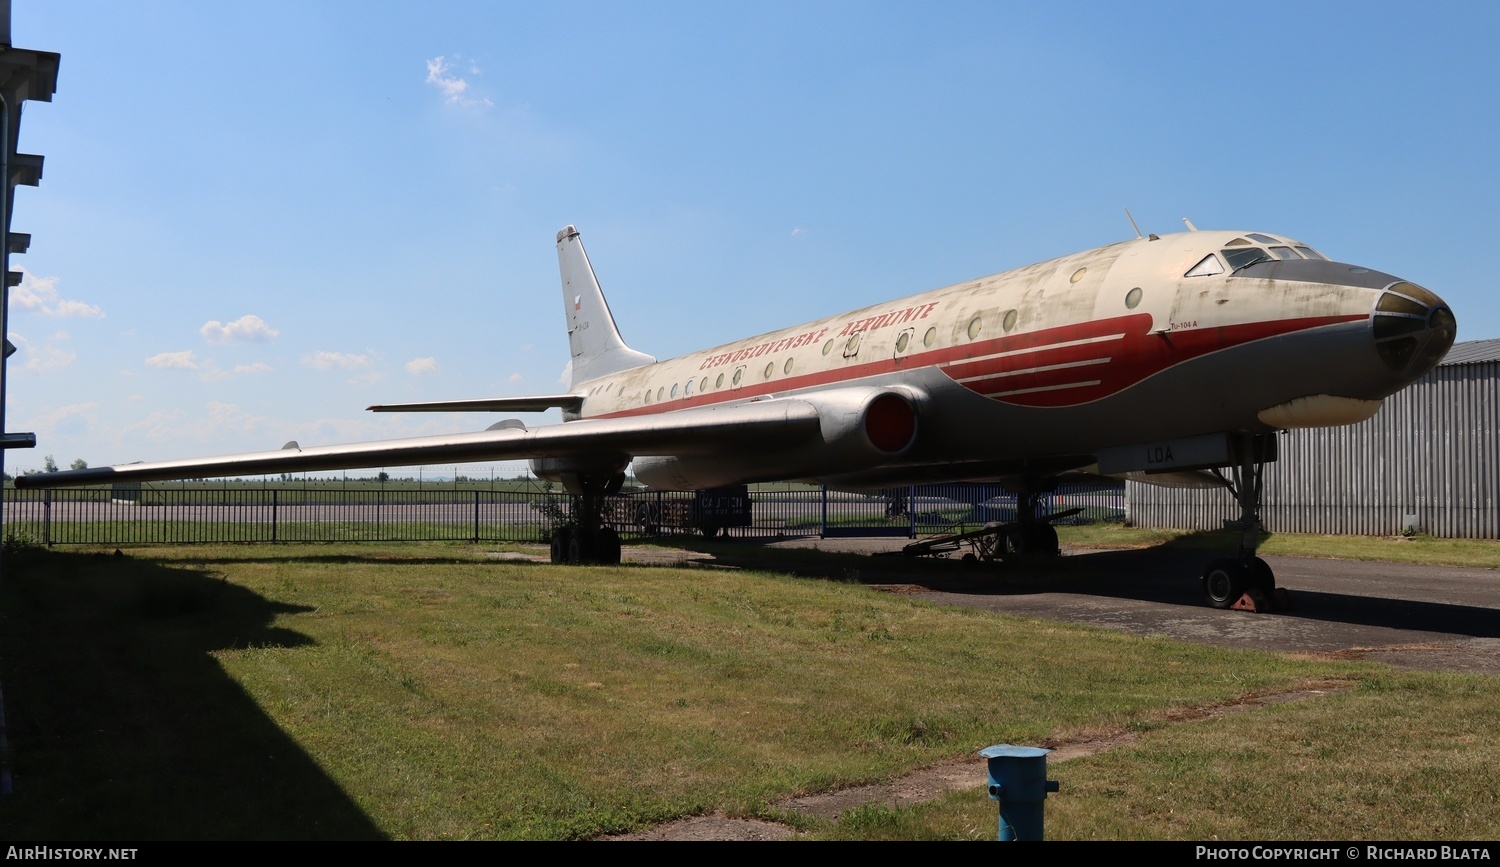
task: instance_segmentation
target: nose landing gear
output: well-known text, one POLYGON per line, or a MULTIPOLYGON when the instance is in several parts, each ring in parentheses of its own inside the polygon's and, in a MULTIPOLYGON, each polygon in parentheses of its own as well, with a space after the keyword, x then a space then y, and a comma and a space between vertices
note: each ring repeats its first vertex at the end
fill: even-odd
POLYGON ((1255 553, 1265 534, 1260 518, 1263 495, 1264 465, 1276 458, 1275 439, 1265 435, 1240 435, 1230 439, 1234 463, 1230 468, 1231 476, 1226 478, 1222 471, 1215 470, 1236 498, 1242 512, 1238 521, 1225 521, 1226 528, 1240 531, 1239 551, 1235 557, 1215 559, 1209 563, 1202 576, 1203 590, 1209 604, 1215 608, 1264 612, 1291 609, 1290 599, 1284 590, 1277 587, 1272 568, 1255 553))

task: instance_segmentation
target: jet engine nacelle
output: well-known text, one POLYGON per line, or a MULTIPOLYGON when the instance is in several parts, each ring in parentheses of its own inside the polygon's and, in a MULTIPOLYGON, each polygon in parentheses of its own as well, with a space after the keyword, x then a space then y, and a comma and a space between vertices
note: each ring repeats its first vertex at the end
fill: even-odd
POLYGON ((539 478, 561 484, 568 493, 576 495, 617 493, 623 485, 625 469, 630 461, 627 455, 601 455, 597 456, 575 456, 536 458, 529 461, 531 472, 539 478))
POLYGON ((907 452, 918 437, 918 410, 924 395, 906 388, 860 387, 779 398, 813 405, 819 417, 819 434, 803 446, 766 451, 750 440, 735 454, 636 457, 633 463, 635 477, 650 487, 673 490, 695 490, 761 481, 788 479, 813 479, 883 465, 907 452))

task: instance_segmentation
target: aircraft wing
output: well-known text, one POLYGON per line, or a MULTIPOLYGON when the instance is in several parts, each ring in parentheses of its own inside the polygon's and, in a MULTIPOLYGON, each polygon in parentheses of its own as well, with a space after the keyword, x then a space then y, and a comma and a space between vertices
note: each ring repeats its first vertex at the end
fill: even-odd
POLYGON ((378 412, 533 412, 554 408, 576 411, 583 405, 583 395, 559 394, 508 398, 451 400, 396 404, 374 405, 367 407, 367 411, 378 412))
POLYGON ((586 419, 530 429, 511 427, 475 432, 306 448, 290 443, 283 449, 226 456, 141 463, 19 476, 14 482, 20 489, 277 473, 593 455, 708 455, 728 449, 750 450, 783 447, 820 439, 819 408, 801 399, 780 399, 620 419, 586 419))

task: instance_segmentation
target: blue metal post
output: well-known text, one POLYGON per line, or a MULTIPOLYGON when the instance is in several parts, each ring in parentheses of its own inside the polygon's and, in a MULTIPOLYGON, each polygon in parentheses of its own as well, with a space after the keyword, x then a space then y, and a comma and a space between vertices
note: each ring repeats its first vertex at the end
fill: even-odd
POLYGON ((1044 803, 1047 792, 1058 792, 1058 782, 1046 780, 1046 755, 1051 751, 1043 748, 999 744, 982 749, 979 754, 987 759, 989 797, 999 802, 998 840, 1003 841, 1044 840, 1044 803))

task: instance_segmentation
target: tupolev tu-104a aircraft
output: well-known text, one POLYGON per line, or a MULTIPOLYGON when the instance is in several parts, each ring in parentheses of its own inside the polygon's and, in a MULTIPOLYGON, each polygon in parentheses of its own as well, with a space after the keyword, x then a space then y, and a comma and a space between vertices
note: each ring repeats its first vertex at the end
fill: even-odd
POLYGON ((1057 553, 1057 536, 1047 516, 1036 515, 1036 500, 1064 473, 1141 474, 1142 481, 1228 486, 1240 502, 1242 541, 1238 556, 1211 562, 1203 580, 1211 604, 1227 608, 1247 589, 1273 590, 1272 571, 1257 556, 1262 467, 1276 457, 1274 433, 1283 429, 1350 424, 1372 417, 1384 399, 1434 368, 1456 338, 1456 317, 1436 293, 1386 273, 1332 261, 1298 240, 1260 232, 1198 230, 1129 240, 661 361, 624 343, 574 226, 556 236, 571 357, 571 388, 558 395, 373 406, 372 411, 536 411, 560 407, 564 422, 531 428, 512 418, 480 432, 336 445, 78 470, 18 477, 22 488, 528 458, 537 476, 558 482, 577 497, 573 524, 557 530, 551 544, 555 562, 619 562, 620 538, 599 520, 604 497, 619 490, 627 467, 648 487, 702 489, 772 480, 803 480, 854 489, 955 481, 1002 481, 1021 496, 1018 522, 1005 536, 1007 550, 1057 553))

